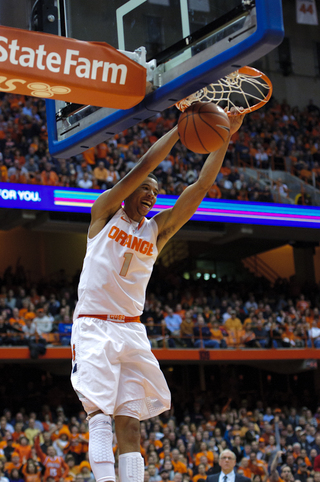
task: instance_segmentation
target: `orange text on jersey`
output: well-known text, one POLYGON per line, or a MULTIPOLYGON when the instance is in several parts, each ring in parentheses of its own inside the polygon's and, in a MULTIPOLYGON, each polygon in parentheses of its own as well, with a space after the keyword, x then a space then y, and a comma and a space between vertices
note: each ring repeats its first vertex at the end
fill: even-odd
POLYGON ((120 243, 120 245, 125 246, 136 251, 138 251, 142 254, 146 254, 148 256, 153 256, 153 243, 151 243, 135 236, 129 235, 124 231, 115 226, 112 226, 108 234, 108 237, 115 240, 115 241, 120 243))

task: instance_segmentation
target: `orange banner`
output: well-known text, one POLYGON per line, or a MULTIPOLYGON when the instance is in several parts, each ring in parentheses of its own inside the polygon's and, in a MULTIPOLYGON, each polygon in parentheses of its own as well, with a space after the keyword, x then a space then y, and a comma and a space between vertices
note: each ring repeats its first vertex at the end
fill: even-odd
POLYGON ((121 109, 127 109, 136 105, 144 98, 146 89, 146 69, 109 45, 105 43, 86 42, 53 35, 0 26, 0 91, 16 93, 31 96, 61 100, 88 105, 121 109))

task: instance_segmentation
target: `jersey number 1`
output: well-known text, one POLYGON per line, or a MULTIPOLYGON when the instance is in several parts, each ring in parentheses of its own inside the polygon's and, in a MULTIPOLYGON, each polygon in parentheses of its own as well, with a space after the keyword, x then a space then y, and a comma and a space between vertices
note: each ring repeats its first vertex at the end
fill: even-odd
POLYGON ((127 275, 128 271, 133 255, 133 253, 127 252, 122 256, 125 258, 120 272, 120 276, 124 277, 127 275))

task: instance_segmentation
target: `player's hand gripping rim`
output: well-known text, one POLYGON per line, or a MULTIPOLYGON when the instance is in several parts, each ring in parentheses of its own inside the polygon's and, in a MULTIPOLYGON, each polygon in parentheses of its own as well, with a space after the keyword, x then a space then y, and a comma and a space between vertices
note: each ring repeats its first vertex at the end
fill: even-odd
POLYGON ((238 131, 242 124, 243 120, 246 114, 241 112, 245 109, 242 107, 232 107, 230 110, 228 117, 230 122, 230 137, 236 132, 238 131))

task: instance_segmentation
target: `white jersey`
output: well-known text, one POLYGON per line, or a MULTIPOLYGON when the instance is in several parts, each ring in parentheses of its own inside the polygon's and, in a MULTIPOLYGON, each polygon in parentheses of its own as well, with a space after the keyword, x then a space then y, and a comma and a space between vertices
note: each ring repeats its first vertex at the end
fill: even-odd
POLYGON ((158 232, 157 223, 152 219, 148 220, 145 218, 139 223, 131 220, 121 207, 99 233, 92 239, 88 238, 87 249, 78 289, 78 302, 74 314, 74 320, 80 315, 123 315, 129 317, 141 316, 144 307, 146 290, 158 252, 156 245, 158 232))

